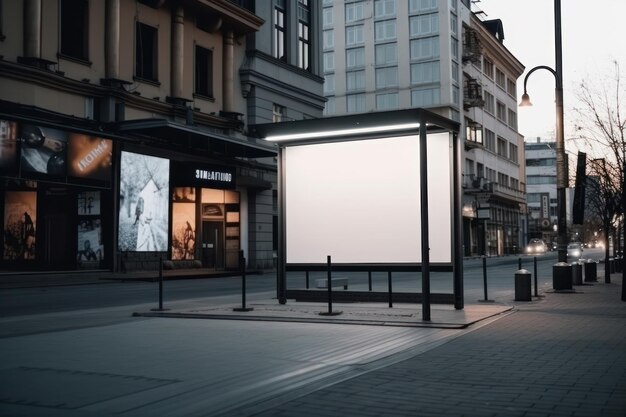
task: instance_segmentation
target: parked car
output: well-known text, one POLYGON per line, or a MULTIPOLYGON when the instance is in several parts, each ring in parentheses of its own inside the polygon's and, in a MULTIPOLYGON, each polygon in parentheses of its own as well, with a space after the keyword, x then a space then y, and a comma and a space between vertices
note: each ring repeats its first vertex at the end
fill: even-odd
POLYGON ((574 242, 569 244, 568 243, 567 252, 567 256, 568 258, 579 259, 581 258, 583 251, 582 243, 574 242))
POLYGON ((529 243, 526 248, 526 253, 529 254, 541 254, 545 253, 548 249, 547 245, 543 240, 534 238, 536 239, 530 239, 529 243))

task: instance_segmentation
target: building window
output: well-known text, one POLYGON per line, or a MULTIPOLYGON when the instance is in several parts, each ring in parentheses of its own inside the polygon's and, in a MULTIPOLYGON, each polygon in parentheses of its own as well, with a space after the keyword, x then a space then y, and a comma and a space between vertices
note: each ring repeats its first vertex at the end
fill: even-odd
POLYGON ((410 40, 410 60, 425 60, 438 59, 440 55, 439 40, 439 36, 424 38, 410 40))
POLYGON ((500 70, 496 68, 496 84, 503 89, 507 88, 506 87, 505 82, 506 78, 504 73, 500 70))
POLYGON ((195 93, 201 95, 208 97, 213 97, 213 52, 210 50, 196 45, 195 52, 195 93))
POLYGON ((89 3, 85 0, 62 0, 60 7, 60 53, 66 56, 86 61, 88 60, 88 7, 89 3))
POLYGON ((457 11, 457 0, 450 0, 450 6, 451 10, 457 11))
POLYGON ((492 62, 487 58, 485 57, 483 60, 483 71, 486 76, 492 79, 494 78, 494 66, 492 62))
POLYGON ((506 187, 510 186, 509 185, 509 176, 503 173, 498 172, 498 183, 503 186, 506 187))
POLYGON ((438 8, 438 0, 409 0, 409 12, 413 13, 414 12, 421 12, 438 8))
POLYGON ((439 17, 438 13, 429 14, 410 17, 409 24, 410 36, 420 36, 432 34, 437 34, 439 31, 439 17))
POLYGON ((157 53, 158 49, 157 35, 158 33, 156 28, 137 22, 136 25, 136 38, 135 51, 136 55, 135 66, 135 75, 138 77, 146 80, 157 81, 158 79, 157 67, 158 59, 157 53))
POLYGON ((435 87, 433 88, 427 88, 415 89, 411 91, 411 103, 412 107, 424 107, 429 106, 436 105, 440 104, 440 87, 435 87))
POLYGON ((323 9, 323 26, 325 27, 332 26, 333 22, 333 8, 331 7, 327 7, 323 9))
POLYGON ((501 121, 505 123, 507 122, 506 117, 507 117, 505 104, 503 103, 498 100, 496 100, 496 104, 497 118, 501 121))
POLYGON ((362 20, 364 19, 364 2, 361 1, 357 2, 349 3, 345 5, 345 23, 349 23, 362 20))
POLYGON ((286 33, 287 27, 286 29, 285 13, 286 9, 285 0, 274 0, 274 33, 273 56, 283 61, 287 61, 286 49, 285 45, 286 33))
POLYGON ((381 41, 396 40, 396 19, 381 21, 375 23, 375 41, 381 41))
POLYGON ((347 95, 346 98, 347 112, 350 113, 365 112, 366 94, 353 94, 351 95, 347 95))
POLYGON ((452 80, 456 82, 457 83, 459 83, 459 64, 453 61, 451 64, 451 66, 452 80))
POLYGON ((375 59, 376 65, 397 64, 398 60, 397 47, 397 43, 389 43, 387 44, 380 44, 375 46, 375 59))
POLYGON ((323 31, 323 46, 324 50, 331 49, 335 48, 334 47, 334 32, 331 28, 331 30, 327 30, 323 31))
POLYGON ((325 52, 323 55, 324 68, 324 72, 330 72, 334 71, 335 67, 335 65, 334 52, 325 52))
POLYGON ((440 78, 439 67, 439 61, 432 61, 434 62, 419 63, 411 65, 411 84, 417 84, 439 82, 440 78))
POLYGON ((457 17, 454 13, 450 13, 450 19, 451 33, 455 35, 458 34, 458 21, 457 17))
POLYGON ((360 47, 358 48, 352 48, 346 50, 346 69, 361 68, 365 66, 365 47, 360 47))
POLYGON ((453 36, 451 36, 451 50, 452 58, 458 60, 459 58, 459 43, 458 39, 453 36))
POLYGON ((346 33, 345 40, 346 46, 360 45, 364 43, 363 33, 364 25, 355 25, 346 27, 346 33))
POLYGON ((272 113, 272 119, 273 123, 281 122, 285 120, 286 120, 286 108, 283 106, 277 104, 273 104, 272 113))
POLYGON ((476 174, 478 178, 484 178, 484 165, 481 163, 477 163, 477 169, 476 174))
POLYGON ((306 71, 310 71, 311 52, 310 45, 310 9, 309 0, 298 0, 298 66, 306 71))
POLYGON ((376 81, 376 88, 381 89, 398 86, 398 68, 394 66, 395 67, 377 68, 375 73, 376 81))
POLYGON ((516 84, 514 80, 508 79, 507 82, 507 93, 514 98, 516 98, 516 84))
POLYGON ((518 162, 518 148, 516 144, 510 143, 509 146, 509 156, 510 160, 516 163, 518 162))
POLYGON ((494 152, 496 151, 496 144, 495 133, 489 129, 485 129, 485 148, 491 151, 494 152))
POLYGON ((452 100, 453 104, 457 105, 457 107, 460 103, 460 90, 458 86, 453 85, 452 88, 452 100))
POLYGON ((527 184, 529 185, 550 184, 556 184, 556 176, 537 176, 527 175, 527 184))
POLYGON ((325 95, 329 95, 334 94, 335 90, 335 74, 326 74, 324 78, 324 93, 325 95))
POLYGON ((556 166, 556 158, 542 158, 538 159, 527 159, 526 161, 526 165, 527 167, 534 166, 556 166))
POLYGON ((375 17, 390 17, 396 15, 396 0, 375 0, 374 5, 375 17))
POLYGON ((493 115, 495 115, 494 96, 490 93, 486 91, 484 91, 484 102, 485 100, 484 108, 487 112, 493 115))
POLYGON ((377 110, 393 110, 398 109, 399 105, 398 93, 388 93, 386 94, 380 94, 376 95, 376 106, 377 110))
POLYGON ((365 83, 366 79, 364 69, 359 71, 350 71, 346 72, 346 91, 365 90, 365 83))
POLYGON ((508 151, 507 147, 508 142, 504 139, 498 136, 497 141, 497 154, 505 158, 508 158, 508 151))
POLYGON ((508 123, 509 125, 512 129, 517 130, 517 117, 516 112, 511 109, 508 109, 508 123))

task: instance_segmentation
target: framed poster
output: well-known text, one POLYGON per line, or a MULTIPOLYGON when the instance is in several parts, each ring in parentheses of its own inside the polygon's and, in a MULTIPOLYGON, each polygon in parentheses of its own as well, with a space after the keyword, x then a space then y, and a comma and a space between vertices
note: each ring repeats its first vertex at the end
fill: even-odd
POLYGON ((112 152, 113 144, 112 140, 87 135, 80 133, 69 133, 68 160, 68 175, 73 177, 87 179, 98 180, 106 182, 111 182, 112 158, 112 152))
POLYGON ((120 251, 163 252, 168 250, 169 196, 169 159, 127 152, 122 152, 120 168, 120 203, 118 235, 118 246, 120 251))
POLYGON ((77 260, 80 263, 92 261, 99 261, 103 260, 103 255, 104 249, 102 244, 101 231, 101 223, 100 219, 86 219, 79 221, 77 235, 77 260))
POLYGON ((36 221, 37 193, 34 191, 6 191, 5 196, 4 227, 4 249, 3 258, 6 260, 31 260, 35 259, 36 253, 36 221))
POLYGON ((0 173, 11 174, 17 173, 18 165, 18 146, 17 123, 12 121, 0 120, 0 173))
POLYGON ((77 211, 78 215, 101 215, 100 202, 100 191, 92 191, 90 192, 79 192, 77 196, 77 211))
POLYGON ((43 174, 55 177, 65 177, 67 169, 67 151, 68 133, 60 130, 28 124, 22 124, 20 128, 20 135, 22 143, 21 152, 21 168, 23 173, 30 173, 43 174))
POLYGON ((196 231, 196 208, 195 204, 183 203, 173 203, 172 216, 172 260, 195 259, 196 231))

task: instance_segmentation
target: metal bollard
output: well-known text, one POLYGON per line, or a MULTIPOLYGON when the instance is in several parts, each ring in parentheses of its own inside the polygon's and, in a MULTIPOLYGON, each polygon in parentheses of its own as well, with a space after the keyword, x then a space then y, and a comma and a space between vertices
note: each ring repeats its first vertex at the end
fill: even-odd
POLYGON ((246 312, 253 311, 253 308, 246 307, 246 261, 243 255, 243 251, 240 251, 240 267, 242 275, 242 306, 239 308, 233 308, 233 311, 242 312, 246 312))
POLYGON ((584 272, 585 276, 584 281, 587 282, 597 282, 597 263, 592 259, 588 259, 584 265, 584 272))
POLYGON ((159 259, 159 307, 154 309, 151 309, 151 311, 166 311, 170 309, 163 308, 163 259, 161 256, 159 259))
POLYGON ((531 274, 528 270, 520 269, 515 274, 515 301, 532 301, 531 290, 531 274))
POLYGON ((573 285, 583 285, 582 276, 582 265, 578 262, 574 262, 571 264, 572 268, 573 285))
POLYGON ((389 293, 388 300, 390 309, 391 308, 393 307, 392 294, 392 272, 390 271, 388 271, 388 289, 389 293))
POLYGON ((487 278, 487 273, 486 256, 482 256, 483 276, 484 294, 484 298, 483 300, 479 300, 479 302, 494 302, 494 300, 490 300, 488 299, 487 278))
POLYGON ((522 259, 520 256, 518 259, 518 270, 522 270, 523 269, 522 266, 522 259))
POLYGON ((534 260, 534 295, 535 297, 539 297, 538 292, 538 271, 537 258, 535 255, 534 260))
POLYGON ((572 282, 572 267, 568 263, 564 262, 559 262, 553 266, 553 289, 557 291, 561 291, 563 290, 567 291, 573 289, 572 282))
POLYGON ((328 290, 328 312, 320 312, 319 315, 326 316, 330 316, 339 315, 343 313, 340 311, 333 311, 332 302, 332 270, 331 257, 330 254, 327 258, 327 284, 328 290))
POLYGON ((368 271, 368 288, 371 293, 372 290, 372 272, 370 271, 368 271))
POLYGON ((306 289, 309 289, 309 271, 305 271, 306 287, 306 289))

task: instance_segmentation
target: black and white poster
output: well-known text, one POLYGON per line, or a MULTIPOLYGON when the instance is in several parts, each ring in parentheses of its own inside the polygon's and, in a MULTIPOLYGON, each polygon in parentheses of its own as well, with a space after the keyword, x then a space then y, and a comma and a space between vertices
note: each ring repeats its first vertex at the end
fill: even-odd
POLYGON ((20 136, 22 141, 21 158, 21 168, 23 172, 29 172, 48 175, 58 177, 65 177, 67 169, 67 151, 68 133, 61 130, 27 124, 22 124, 20 130, 20 136))
POLYGON ((79 192, 77 196, 77 213, 80 215, 101 215, 100 204, 100 191, 92 191, 90 192, 79 192))
POLYGON ((120 251, 135 251, 148 252, 157 251, 164 252, 168 250, 169 192, 169 160, 151 156, 126 152, 122 152, 120 168, 120 203, 118 245, 120 251))
POLYGON ((4 251, 3 258, 6 260, 31 260, 35 259, 36 251, 36 217, 37 193, 33 191, 6 191, 5 196, 4 227, 4 251))
POLYGON ((78 242, 77 251, 77 260, 82 266, 89 265, 96 268, 99 264, 99 261, 102 261, 104 248, 103 249, 101 234, 101 223, 99 219, 79 220, 77 235, 78 242))

